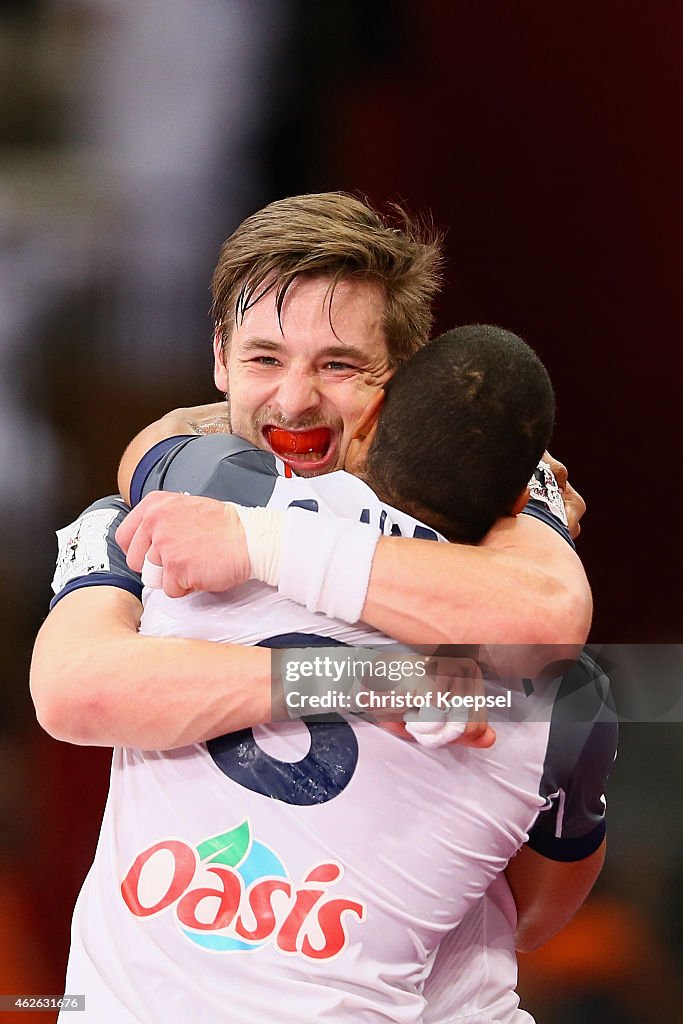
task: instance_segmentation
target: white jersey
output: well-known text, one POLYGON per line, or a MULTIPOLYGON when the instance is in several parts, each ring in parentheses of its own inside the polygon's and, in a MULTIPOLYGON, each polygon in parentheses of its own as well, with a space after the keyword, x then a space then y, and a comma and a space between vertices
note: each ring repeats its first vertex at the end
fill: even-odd
POLYGON ((504 874, 500 874, 492 882, 483 899, 473 906, 458 927, 444 937, 437 951, 432 971, 426 981, 423 992, 426 1002, 423 1017, 424 1024, 535 1024, 531 1015, 519 1007, 519 998, 516 992, 517 980, 517 961, 514 938, 516 923, 516 910, 513 897, 504 874))
MULTIPOLYGON (((497 743, 488 751, 451 746, 431 751, 403 740, 360 717, 330 722, 288 723, 241 732, 169 752, 123 749, 114 751, 110 790, 96 857, 75 908, 66 991, 86 994, 86 1021, 184 1023, 195 1013, 208 1022, 398 1022, 457 1020, 440 1000, 438 977, 431 979, 435 1015, 425 1015, 425 986, 441 941, 468 915, 478 932, 481 897, 522 843, 545 801, 542 791, 551 723, 526 721, 497 726, 497 743)), ((225 595, 198 594, 171 601, 160 590, 145 594, 144 632, 248 643, 285 635, 291 646, 306 635, 351 644, 390 642, 376 632, 310 613, 259 583, 249 583, 225 595)), ((276 472, 240 468, 238 485, 224 496, 279 509, 297 503, 321 514, 343 515, 377 523, 383 532, 410 535, 426 529, 411 517, 383 505, 368 487, 344 473, 308 480, 283 478, 273 458, 250 448, 259 461, 269 458, 276 472), (250 473, 255 482, 250 502, 240 490, 250 473)), ((179 489, 168 454, 155 468, 171 489, 179 489)), ((512 694, 523 718, 524 692, 512 694)), ((182 490, 193 489, 182 472, 182 490)))

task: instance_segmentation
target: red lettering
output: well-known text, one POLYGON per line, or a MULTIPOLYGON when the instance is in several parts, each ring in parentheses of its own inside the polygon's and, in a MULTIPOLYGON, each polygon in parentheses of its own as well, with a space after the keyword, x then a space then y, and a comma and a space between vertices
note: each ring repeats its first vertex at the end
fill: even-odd
POLYGON ((242 892, 241 877, 228 867, 212 866, 206 869, 216 875, 223 886, 220 890, 203 887, 190 890, 181 899, 176 910, 177 918, 182 925, 199 930, 216 930, 228 927, 238 911, 242 892), (218 900, 218 905, 212 919, 208 922, 199 920, 196 912, 200 902, 210 897, 218 900))
POLYGON ((325 863, 317 866, 310 870, 304 879, 304 883, 331 883, 337 880, 341 877, 341 868, 338 864, 332 863, 325 863))
POLYGON ((253 883, 247 892, 246 899, 255 923, 253 928, 246 923, 239 907, 244 897, 242 876, 229 867, 214 865, 205 867, 217 879, 218 887, 190 887, 196 876, 197 860, 195 850, 182 840, 169 839, 160 841, 138 855, 121 884, 122 897, 129 910, 138 917, 149 917, 177 904, 175 913, 179 923, 185 927, 200 931, 212 931, 230 928, 234 921, 234 933, 249 941, 264 942, 276 932, 277 918, 273 907, 274 895, 279 892, 294 901, 277 933, 276 945, 284 953, 298 953, 312 960, 331 959, 345 948, 349 938, 343 917, 349 912, 362 922, 365 918, 365 909, 362 903, 343 898, 322 900, 326 895, 326 886, 337 881, 342 875, 341 866, 333 862, 316 865, 306 874, 301 888, 292 892, 292 884, 285 878, 264 878, 253 883), (147 864, 148 877, 145 887, 156 895, 155 888, 164 890, 151 906, 144 905, 140 898, 140 881, 147 864), (325 942, 319 949, 313 946, 305 925, 315 910, 317 924, 325 942), (202 901, 216 900, 216 908, 209 920, 201 920, 198 913, 202 901), (170 880, 166 881, 167 868, 162 857, 152 864, 153 859, 164 852, 172 856, 173 868, 170 880))
POLYGON ((245 926, 241 913, 234 928, 236 933, 247 940, 262 941, 269 937, 275 929, 277 923, 272 904, 272 897, 275 892, 280 891, 291 897, 291 883, 283 879, 267 879, 254 883, 248 893, 248 902, 257 924, 254 929, 250 930, 245 926))
POLYGON ((297 952, 296 940, 300 930, 308 914, 319 900, 326 892, 321 889, 303 889, 296 892, 296 901, 289 913, 278 933, 276 944, 283 952, 297 952))
POLYGON ((301 951, 304 956, 317 960, 329 959, 337 954, 346 946, 348 939, 341 916, 347 911, 355 914, 361 922, 365 918, 365 909, 363 905, 357 902, 341 898, 328 900, 317 909, 317 917, 318 923, 325 939, 325 943, 321 949, 314 948, 310 942, 308 936, 304 936, 301 951))
POLYGON ((137 856, 121 885, 122 896, 129 910, 138 917, 145 917, 159 912, 169 907, 183 894, 190 884, 195 874, 196 858, 193 849, 181 840, 163 840, 144 851, 137 856), (166 892, 152 906, 146 907, 139 901, 139 883, 143 867, 159 852, 164 850, 170 852, 174 859, 174 871, 166 892))
MULTIPOLYGON (((325 893, 325 889, 313 888, 302 889, 296 891, 296 901, 279 931, 277 938, 277 945, 283 952, 297 952, 297 939, 308 915, 325 893)), ((304 885, 312 883, 327 884, 335 881, 341 876, 342 870, 338 864, 332 863, 325 863, 313 867, 304 878, 304 885)))

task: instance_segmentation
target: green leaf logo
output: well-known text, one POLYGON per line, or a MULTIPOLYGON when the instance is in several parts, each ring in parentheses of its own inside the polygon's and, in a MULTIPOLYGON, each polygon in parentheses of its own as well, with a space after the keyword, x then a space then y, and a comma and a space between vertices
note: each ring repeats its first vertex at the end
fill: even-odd
POLYGON ((251 830, 248 818, 237 827, 227 832, 219 834, 204 841, 197 847, 200 860, 223 864, 235 868, 246 856, 251 844, 251 830))

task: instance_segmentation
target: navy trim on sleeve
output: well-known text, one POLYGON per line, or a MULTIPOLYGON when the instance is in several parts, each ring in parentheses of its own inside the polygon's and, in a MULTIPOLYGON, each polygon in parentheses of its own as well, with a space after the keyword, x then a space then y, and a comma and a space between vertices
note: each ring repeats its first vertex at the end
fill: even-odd
POLYGON ((181 442, 188 440, 196 435, 177 435, 172 437, 164 439, 156 444, 144 454, 133 473, 130 488, 130 504, 132 508, 141 501, 146 480, 153 468, 166 454, 181 442))
POLYGON ((231 434, 217 433, 204 435, 193 435, 178 439, 172 447, 163 454, 152 454, 156 461, 151 467, 142 486, 142 496, 156 490, 185 493, 225 501, 231 501, 250 507, 266 507, 280 476, 276 458, 272 453, 261 450, 242 438, 231 434))
POLYGON ((548 508, 545 504, 534 499, 530 499, 521 514, 525 514, 537 519, 554 529, 559 534, 568 542, 575 551, 576 547, 567 528, 548 508))
POLYGON ((573 862, 585 859, 597 850, 604 840, 606 833, 606 823, 604 819, 591 832, 584 836, 571 838, 553 836, 539 829, 532 829, 529 835, 528 846, 540 855, 548 859, 560 862, 573 862))
POLYGON ((53 597, 49 606, 50 610, 67 594, 75 590, 92 586, 114 586, 129 592, 141 600, 143 587, 141 581, 116 573, 93 573, 75 578, 65 585, 63 589, 53 597))

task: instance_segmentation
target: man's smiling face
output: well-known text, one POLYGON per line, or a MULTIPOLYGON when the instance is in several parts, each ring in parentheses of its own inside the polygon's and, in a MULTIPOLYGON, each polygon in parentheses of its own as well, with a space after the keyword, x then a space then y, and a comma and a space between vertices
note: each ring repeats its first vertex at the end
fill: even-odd
POLYGON ((366 281, 340 280, 330 303, 328 277, 302 277, 294 281, 286 294, 279 323, 274 289, 249 308, 241 321, 234 325, 224 358, 218 338, 215 344, 215 381, 218 388, 228 394, 231 430, 264 450, 271 450, 299 475, 313 476, 341 468, 356 423, 375 391, 387 381, 391 373, 383 327, 384 297, 379 286, 366 281))

